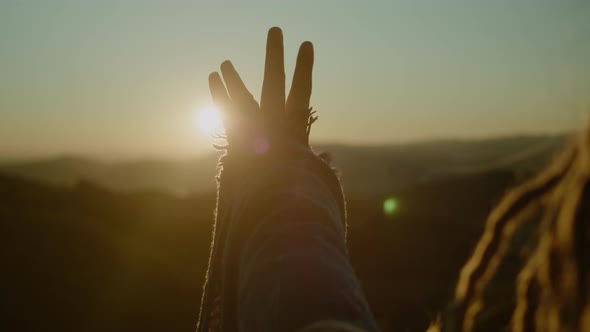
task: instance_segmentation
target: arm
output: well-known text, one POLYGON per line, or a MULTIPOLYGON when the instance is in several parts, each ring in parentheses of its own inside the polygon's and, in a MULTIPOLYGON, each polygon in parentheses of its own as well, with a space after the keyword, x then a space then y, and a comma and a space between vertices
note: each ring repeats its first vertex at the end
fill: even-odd
POLYGON ((217 72, 210 75, 211 92, 215 103, 224 111, 228 153, 222 158, 219 182, 217 217, 209 271, 201 311, 200 330, 288 331, 302 328, 327 320, 336 321, 348 326, 357 326, 376 331, 376 325, 351 266, 345 244, 345 215, 344 200, 338 179, 331 167, 312 152, 307 141, 311 125, 315 119, 309 105, 312 84, 313 46, 308 42, 301 44, 291 90, 286 100, 282 32, 277 27, 269 30, 262 95, 260 107, 249 92, 230 62, 226 61, 221 66, 222 78, 217 72))

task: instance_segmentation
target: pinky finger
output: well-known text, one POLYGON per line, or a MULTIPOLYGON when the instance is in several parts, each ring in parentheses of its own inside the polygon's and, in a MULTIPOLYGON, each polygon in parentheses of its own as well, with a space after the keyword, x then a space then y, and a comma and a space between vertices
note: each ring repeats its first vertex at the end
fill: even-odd
POLYGON ((230 102, 231 102, 225 86, 220 76, 217 72, 214 72, 209 75, 209 85, 212 98, 213 102, 220 111, 223 112, 229 111, 230 102))

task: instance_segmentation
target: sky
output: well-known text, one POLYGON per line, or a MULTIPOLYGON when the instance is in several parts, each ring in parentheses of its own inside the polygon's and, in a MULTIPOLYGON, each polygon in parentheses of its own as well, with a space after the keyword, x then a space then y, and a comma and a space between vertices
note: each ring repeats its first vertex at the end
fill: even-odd
POLYGON ((385 144, 445 138, 464 139, 520 134, 558 133, 582 127, 590 109, 590 2, 585 0, 448 0, 346 1, 342 0, 250 1, 52 0, 0 0, 0 158, 26 158, 57 155, 80 155, 107 158, 189 158, 211 150, 211 138, 201 132, 195 120, 199 110, 211 104, 206 78, 225 60, 230 58, 255 97, 261 91, 266 32, 272 25, 284 30, 287 87, 290 81, 299 44, 308 39, 315 45, 314 87, 311 103, 320 117, 312 132, 312 142, 338 142, 350 144, 385 144))

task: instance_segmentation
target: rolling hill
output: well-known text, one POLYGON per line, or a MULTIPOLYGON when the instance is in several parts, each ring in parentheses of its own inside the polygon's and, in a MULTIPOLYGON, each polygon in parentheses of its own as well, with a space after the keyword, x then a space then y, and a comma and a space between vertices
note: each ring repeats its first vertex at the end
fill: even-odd
MULTIPOLYGON (((196 323, 202 284, 209 253, 215 197, 213 193, 181 196, 158 192, 113 192, 85 180, 72 187, 52 186, 17 177, 0 175, 0 233, 4 238, 0 245, 4 266, 0 284, 0 331, 37 331, 45 329, 67 331, 193 331, 196 323)), ((424 330, 434 314, 448 302, 458 272, 482 230, 485 216, 500 196, 513 182, 512 172, 494 171, 479 174, 457 175, 399 190, 392 189, 388 194, 348 194, 348 242, 352 261, 383 331, 424 330), (382 201, 393 194, 399 202, 399 208, 394 215, 384 215, 382 201)))
MULTIPOLYGON (((335 145, 320 145, 314 148, 317 151, 329 151, 333 156, 334 164, 341 172, 344 186, 348 192, 361 193, 383 193, 455 174, 472 174, 499 169, 529 173, 544 165, 566 140, 565 134, 554 136, 520 136, 467 141, 455 140, 433 141, 399 145, 363 146, 335 145)), ((132 191, 153 190, 181 194, 215 191, 214 177, 218 154, 211 153, 198 159, 185 161, 173 161, 157 160, 109 163, 78 157, 61 157, 50 159, 15 162, 0 164, 0 173, 18 176, 53 185, 64 186, 72 186, 81 180, 90 181, 114 191, 132 191)))

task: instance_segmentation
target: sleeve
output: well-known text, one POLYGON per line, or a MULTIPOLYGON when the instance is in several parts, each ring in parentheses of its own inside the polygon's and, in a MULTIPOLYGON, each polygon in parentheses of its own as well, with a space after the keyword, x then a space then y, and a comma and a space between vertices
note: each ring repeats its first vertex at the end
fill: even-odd
POLYGON ((267 172, 264 176, 268 185, 263 188, 256 188, 256 199, 249 199, 236 214, 238 219, 257 220, 247 233, 239 254, 237 274, 237 320, 240 331, 294 331, 302 328, 306 331, 316 331, 320 328, 327 331, 374 331, 378 329, 350 262, 345 242, 345 228, 344 201, 338 180, 332 170, 328 173, 312 163, 302 163, 283 167, 279 170, 267 172), (328 322, 329 329, 324 329, 321 322, 328 322))

